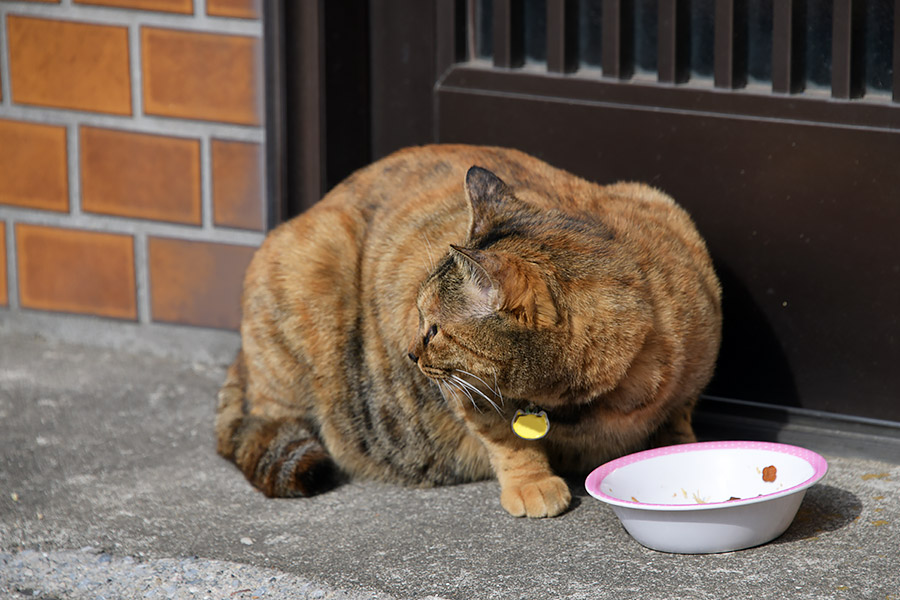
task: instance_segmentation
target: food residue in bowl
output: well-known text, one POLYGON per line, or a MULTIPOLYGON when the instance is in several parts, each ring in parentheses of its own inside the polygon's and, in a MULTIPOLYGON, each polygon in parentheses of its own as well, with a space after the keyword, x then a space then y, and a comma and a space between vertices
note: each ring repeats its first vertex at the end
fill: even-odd
MULTIPOLYGON (((686 499, 691 498, 697 504, 707 504, 713 502, 727 502, 743 500, 752 497, 750 496, 744 498, 736 496, 731 496, 725 500, 709 500, 708 497, 701 496, 699 490, 690 493, 682 487, 678 491, 673 493, 671 497, 677 498, 680 492, 681 496, 686 499)), ((775 466, 770 465, 761 470, 757 467, 757 472, 761 472, 764 481, 769 482, 775 482, 777 471, 775 466)), ((637 503, 643 503, 633 495, 629 497, 631 501, 637 503)), ((607 492, 613 496, 612 488, 608 488, 607 492)), ((758 497, 764 495, 760 493, 755 496, 758 497)))

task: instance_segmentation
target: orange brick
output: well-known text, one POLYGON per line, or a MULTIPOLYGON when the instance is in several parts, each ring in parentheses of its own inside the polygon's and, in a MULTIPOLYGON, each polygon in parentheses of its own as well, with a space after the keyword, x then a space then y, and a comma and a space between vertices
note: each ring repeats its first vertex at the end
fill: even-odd
POLYGON ((6 225, 4 221, 0 221, 0 305, 8 306, 8 298, 7 277, 6 264, 7 260, 6 253, 6 225))
POLYGON ((211 142, 214 212, 214 221, 216 225, 255 230, 263 230, 263 200, 262 189, 263 183, 261 170, 262 152, 259 144, 217 140, 211 142))
POLYGON ((200 225, 201 221, 200 144, 198 140, 126 132, 88 127, 80 129, 81 147, 82 208, 88 212, 200 225))
POLYGON ((261 16, 261 0, 207 0, 207 14, 213 16, 231 17, 251 19, 259 19, 261 16))
POLYGON ((77 313, 136 320, 136 296, 133 241, 132 236, 21 224, 15 224, 20 301, 23 308, 77 313))
POLYGON ((260 41, 251 37, 178 31, 145 27, 141 29, 143 92, 144 111, 149 114, 173 117, 217 121, 248 125, 261 124, 261 103, 262 93, 260 41))
POLYGON ((193 0, 75 0, 76 4, 98 5, 142 10, 188 14, 193 14, 193 0))
POLYGON ((9 15, 7 19, 11 86, 13 102, 19 103, 125 115, 131 115, 128 33, 126 27, 104 26, 9 15))
POLYGON ((249 247, 215 243, 199 242, 150 237, 148 244, 152 319, 159 321, 238 330, 240 322, 240 300, 243 276, 255 249, 249 247))
POLYGON ((66 143, 66 131, 64 127, 35 124, 0 119, 0 203, 30 208, 58 211, 67 211, 69 207, 68 198, 68 177, 66 143))

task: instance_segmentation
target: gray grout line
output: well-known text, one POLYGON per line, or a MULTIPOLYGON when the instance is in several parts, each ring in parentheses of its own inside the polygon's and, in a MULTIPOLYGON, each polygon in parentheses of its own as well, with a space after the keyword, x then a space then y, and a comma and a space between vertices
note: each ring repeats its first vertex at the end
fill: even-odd
POLYGON ((61 125, 73 123, 102 128, 123 130, 131 132, 174 136, 179 137, 201 137, 207 135, 227 140, 263 143, 265 134, 262 126, 231 125, 226 123, 183 120, 142 115, 128 116, 119 116, 44 107, 23 106, 19 105, 9 106, 0 106, 0 117, 36 123, 61 125))
POLYGON ((0 11, 0 89, 3 95, 0 105, 0 109, 10 106, 12 93, 11 86, 11 77, 9 71, 9 64, 6 37, 6 16, 4 12, 0 11))
POLYGON ((212 187, 213 183, 211 149, 211 141, 208 136, 204 136, 201 140, 200 145, 200 160, 201 190, 202 226, 205 229, 210 230, 214 227, 213 218, 213 206, 212 187))
POLYGON ((17 258, 14 224, 12 220, 5 219, 6 233, 7 278, 7 286, 8 306, 11 310, 20 308, 18 279, 17 258))
POLYGON ((210 32, 255 37, 262 37, 262 22, 258 20, 207 16, 204 9, 203 14, 188 14, 166 13, 125 8, 64 4, 56 6, 49 6, 45 4, 10 0, 2 0, 3 11, 19 15, 90 23, 102 25, 125 26, 137 23, 153 27, 169 28, 204 33, 210 32))
MULTIPOLYGON (((6 274, 7 303, 8 309, 19 309, 17 259, 14 229, 14 220, 6 218, 0 209, 0 218, 4 219, 6 274)), ((7 43, 6 12, 0 9, 0 91, 2 91, 2 100, 0 100, 0 118, 3 118, 7 108, 11 105, 12 92, 7 43)))
POLYGON ((134 237, 134 248, 135 274, 137 309, 138 322, 142 324, 146 324, 151 322, 151 316, 149 282, 149 267, 148 236, 144 233, 137 233, 134 237))
POLYGON ((202 227, 139 219, 115 217, 91 213, 71 214, 7 206, 0 206, 0 220, 14 221, 23 223, 101 232, 162 237, 201 242, 213 242, 249 246, 258 246, 264 238, 265 233, 219 227, 207 229, 202 227))
POLYGON ((69 211, 72 216, 78 216, 82 214, 81 199, 81 177, 79 160, 80 158, 80 131, 77 124, 70 124, 67 128, 66 140, 67 152, 67 168, 69 195, 69 211))
POLYGON ((132 118, 138 117, 143 115, 143 100, 142 93, 143 89, 141 61, 142 57, 142 49, 140 39, 140 26, 136 24, 129 25, 129 64, 131 80, 132 110, 132 118))

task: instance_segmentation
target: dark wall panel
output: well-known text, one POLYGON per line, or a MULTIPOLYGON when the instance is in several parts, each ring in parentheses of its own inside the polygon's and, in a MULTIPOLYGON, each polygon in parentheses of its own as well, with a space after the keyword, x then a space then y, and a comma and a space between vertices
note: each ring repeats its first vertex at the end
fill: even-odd
POLYGON ((725 337, 716 378, 708 391, 710 395, 900 421, 900 243, 900 172, 895 165, 900 152, 900 133, 621 107, 445 89, 439 93, 439 141, 512 145, 600 183, 625 179, 647 181, 671 194, 690 211, 712 250, 725 290, 725 337))
POLYGON ((405 146, 427 143, 433 137, 433 94, 436 64, 436 19, 434 2, 397 2, 393 0, 371 0, 372 133, 372 157, 379 158, 405 146))

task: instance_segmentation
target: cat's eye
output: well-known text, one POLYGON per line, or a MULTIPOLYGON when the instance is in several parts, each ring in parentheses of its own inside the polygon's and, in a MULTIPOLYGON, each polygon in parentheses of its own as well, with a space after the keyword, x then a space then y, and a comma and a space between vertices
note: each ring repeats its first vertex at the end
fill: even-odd
POLYGON ((426 347, 432 339, 437 333, 438 329, 437 325, 432 325, 427 332, 423 342, 426 347))

